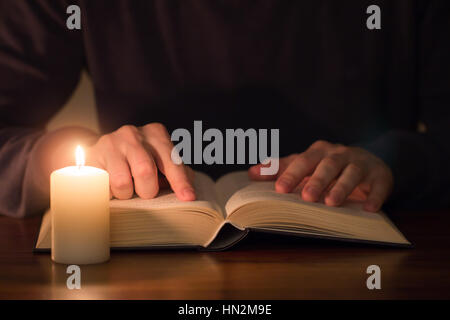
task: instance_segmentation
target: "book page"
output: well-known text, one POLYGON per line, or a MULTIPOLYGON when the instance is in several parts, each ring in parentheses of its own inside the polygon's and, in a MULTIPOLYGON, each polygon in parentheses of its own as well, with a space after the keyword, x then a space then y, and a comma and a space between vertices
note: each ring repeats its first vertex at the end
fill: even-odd
POLYGON ((263 201, 285 201, 310 206, 310 207, 331 212, 340 213, 350 216, 358 216, 371 219, 382 219, 379 215, 362 210, 363 202, 349 199, 345 201, 343 205, 339 207, 325 206, 323 197, 317 202, 308 202, 302 199, 301 194, 301 186, 297 187, 292 193, 279 193, 275 191, 275 181, 261 182, 251 182, 245 187, 235 192, 228 200, 225 206, 225 210, 228 216, 241 207, 247 204, 263 201))
POLYGON ((237 171, 235 172, 229 173, 219 178, 216 182, 216 191, 218 199, 219 204, 225 212, 225 206, 227 202, 232 196, 236 192, 241 189, 242 189, 253 182, 249 179, 247 171, 237 171))
MULTIPOLYGON (((196 171, 194 181, 197 201, 180 201, 170 189, 161 190, 157 197, 152 199, 142 199, 137 196, 128 200, 119 200, 115 199, 110 201, 111 218, 110 235, 111 247, 116 248, 125 247, 130 248, 160 246, 181 246, 204 245, 212 241, 224 222, 224 213, 218 204, 214 180, 202 173, 196 171)), ((48 212, 43 219, 36 247, 40 249, 49 249, 51 245, 51 223, 50 212, 48 212)))
POLYGON ((382 211, 376 212, 368 212, 363 210, 363 201, 354 197, 348 199, 339 207, 332 207, 324 204, 323 197, 317 202, 308 202, 302 199, 301 190, 297 189, 290 193, 276 193, 275 188, 275 182, 254 182, 233 194, 226 204, 227 220, 234 225, 244 228, 252 228, 284 232, 288 232, 346 239, 351 239, 384 243, 410 245, 410 243, 382 211))
POLYGON ((133 209, 151 210, 160 209, 183 208, 207 208, 218 212, 223 218, 224 216, 222 209, 218 204, 218 199, 215 190, 215 183, 210 177, 203 173, 199 172, 195 172, 194 187, 196 194, 196 201, 183 201, 179 200, 171 189, 167 189, 161 190, 157 197, 150 199, 143 199, 137 196, 127 200, 121 200, 115 199, 110 201, 110 208, 113 210, 118 210, 122 209, 126 210, 133 209))

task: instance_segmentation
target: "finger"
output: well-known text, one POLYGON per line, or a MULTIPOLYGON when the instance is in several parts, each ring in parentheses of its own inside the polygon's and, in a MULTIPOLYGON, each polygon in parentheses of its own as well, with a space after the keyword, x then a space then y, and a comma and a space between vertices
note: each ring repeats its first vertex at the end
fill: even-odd
MULTIPOLYGON (((163 174, 159 174, 158 177, 159 188, 162 189, 170 188, 169 180, 168 182, 167 179, 163 174)), ((187 175, 189 180, 193 186, 195 176, 195 172, 190 167, 186 166, 185 165, 187 175)))
POLYGON ((132 197, 133 193, 133 184, 131 175, 129 167, 125 157, 118 153, 114 153, 107 156, 105 160, 105 167, 109 174, 110 178, 110 186, 113 196, 119 199, 128 199, 132 197))
POLYGON ((249 177, 251 180, 262 181, 269 181, 274 180, 285 170, 295 157, 299 155, 295 154, 289 156, 285 157, 279 159, 279 169, 277 173, 273 175, 262 175, 261 172, 261 168, 266 167, 270 167, 271 163, 265 164, 258 164, 253 166, 249 168, 248 173, 249 177))
POLYGON ((184 166, 185 169, 189 180, 191 183, 191 185, 193 185, 195 177, 195 173, 193 169, 188 166, 184 166))
POLYGON ((304 200, 313 202, 318 201, 321 195, 334 179, 340 174, 346 163, 346 159, 342 156, 335 155, 323 158, 317 166, 314 172, 308 182, 305 186, 302 191, 302 196, 304 200))
POLYGON ((311 174, 321 159, 323 155, 323 151, 310 149, 295 157, 284 171, 278 178, 275 184, 275 188, 277 192, 287 193, 292 191, 307 175, 311 174))
POLYGON ((325 204, 332 206, 337 206, 341 205, 365 177, 365 170, 361 166, 351 163, 347 165, 335 184, 331 189, 325 199, 325 204))
POLYGON ((147 199, 153 198, 159 193, 158 172, 155 162, 151 155, 147 152, 141 144, 136 144, 132 145, 129 145, 126 150, 126 154, 129 165, 134 182, 135 191, 140 198, 147 199))
MULTIPOLYGON (((96 149, 91 148, 87 148, 85 151, 86 161, 86 165, 104 169, 104 170, 108 171, 106 167, 106 163, 105 154, 109 154, 109 152, 100 152, 100 154, 95 154, 97 153, 93 151, 96 149)), ((109 189, 109 198, 113 200, 114 196, 111 186, 110 182, 109 189)), ((111 175, 110 173, 107 174, 111 175)))
POLYGON ((168 147, 160 147, 154 149, 155 151, 158 166, 163 173, 167 179, 172 189, 180 200, 187 201, 192 201, 196 198, 194 189, 187 172, 186 167, 182 164, 179 165, 174 163, 171 158, 170 155, 172 148, 168 147))
POLYGON ((172 160, 171 155, 173 147, 174 147, 165 127, 159 124, 153 124, 144 127, 143 130, 146 140, 158 167, 167 179, 172 189, 180 200, 187 201, 195 200, 195 192, 191 182, 189 179, 186 167, 184 164, 175 164, 172 160))
POLYGON ((364 205, 364 210, 372 212, 376 212, 380 210, 381 207, 387 198, 390 192, 391 186, 390 181, 382 177, 378 177, 373 180, 369 194, 366 201, 364 205))
MULTIPOLYGON (((160 189, 163 189, 170 188, 170 185, 167 179, 163 174, 159 174, 158 177, 158 181, 160 189)), ((193 184, 195 176, 195 174, 193 170, 188 166, 185 166, 186 170, 189 181, 193 184)))

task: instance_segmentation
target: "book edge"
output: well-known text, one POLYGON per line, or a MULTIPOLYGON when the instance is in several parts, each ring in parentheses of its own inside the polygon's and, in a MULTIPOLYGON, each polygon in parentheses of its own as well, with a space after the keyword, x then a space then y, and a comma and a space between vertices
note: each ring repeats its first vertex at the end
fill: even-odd
POLYGON ((295 232, 283 231, 270 230, 254 228, 249 228, 248 230, 259 233, 276 234, 284 236, 292 237, 296 237, 308 239, 317 239, 334 241, 356 243, 374 245, 386 247, 409 248, 414 248, 414 246, 411 242, 405 243, 386 242, 373 240, 358 239, 332 236, 308 234, 295 232))

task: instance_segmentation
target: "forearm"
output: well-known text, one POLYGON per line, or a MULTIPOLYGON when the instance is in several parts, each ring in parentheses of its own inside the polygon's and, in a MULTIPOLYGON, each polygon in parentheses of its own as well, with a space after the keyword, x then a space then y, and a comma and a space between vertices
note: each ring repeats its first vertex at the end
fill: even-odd
POLYGON ((38 213, 48 207, 49 199, 49 177, 52 171, 74 163, 74 152, 76 144, 88 145, 97 139, 97 135, 90 130, 72 127, 60 129, 52 132, 35 131, 25 128, 6 128, 0 129, 1 136, 0 153, 0 177, 6 187, 0 188, 0 214, 15 217, 22 217, 38 213))

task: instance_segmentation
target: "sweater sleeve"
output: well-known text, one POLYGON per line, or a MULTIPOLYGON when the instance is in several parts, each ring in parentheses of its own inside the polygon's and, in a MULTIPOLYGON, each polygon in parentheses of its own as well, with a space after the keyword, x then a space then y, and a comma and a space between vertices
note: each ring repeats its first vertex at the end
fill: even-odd
POLYGON ((359 145, 381 158, 392 168, 395 182, 394 189, 390 203, 402 207, 450 207, 450 201, 450 42, 448 37, 450 33, 450 3, 446 1, 429 1, 418 26, 417 35, 418 42, 417 61, 418 80, 417 97, 420 121, 425 125, 426 130, 422 132, 414 132, 399 130, 393 130, 382 135, 375 140, 359 145))
POLYGON ((48 190, 41 190, 33 175, 32 165, 35 147, 45 133, 45 124, 63 105, 73 90, 78 80, 83 63, 83 53, 81 31, 66 29, 67 5, 64 1, 47 1, 43 0, 25 1, 0 0, 0 179, 1 183, 0 194, 0 215, 19 217, 40 212, 48 205, 48 190))

